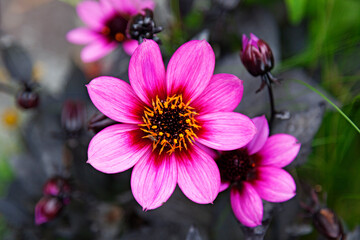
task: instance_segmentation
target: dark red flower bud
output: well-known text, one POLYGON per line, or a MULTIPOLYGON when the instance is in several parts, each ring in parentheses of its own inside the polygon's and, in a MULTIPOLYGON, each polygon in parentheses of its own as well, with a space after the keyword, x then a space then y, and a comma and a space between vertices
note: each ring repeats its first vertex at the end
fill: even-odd
POLYGON ((85 120, 85 107, 83 103, 79 101, 66 101, 63 106, 61 117, 61 123, 62 127, 65 131, 68 137, 76 137, 80 135, 83 129, 85 120))
POLYGON ((243 48, 240 53, 240 57, 244 65, 251 75, 255 76, 264 75, 272 69, 274 65, 274 58, 272 52, 270 48, 266 42, 258 38, 254 35, 250 33, 250 39, 247 38, 246 35, 243 35, 243 43, 242 41, 243 48))
POLYGON ((331 209, 327 208, 322 208, 313 214, 313 223, 318 232, 330 239, 339 240, 343 238, 344 236, 342 225, 340 221, 336 215, 331 209))
POLYGON ((69 203, 70 202, 71 186, 68 181, 68 180, 62 177, 57 176, 50 179, 46 182, 43 188, 43 193, 44 195, 56 197, 60 199, 65 205, 69 203))
POLYGON ((59 214, 62 209, 64 205, 63 204, 58 198, 49 196, 43 196, 36 205, 35 210, 35 223, 38 225, 45 223, 55 218, 59 214))
POLYGON ((17 104, 22 108, 24 109, 28 109, 37 107, 39 103, 39 94, 31 89, 32 88, 25 87, 25 88, 18 92, 17 96, 16 97, 17 104))
POLYGON ((91 118, 88 124, 88 129, 94 131, 92 132, 96 133, 100 132, 103 129, 114 124, 119 123, 109 118, 103 114, 101 113, 97 113, 91 118))

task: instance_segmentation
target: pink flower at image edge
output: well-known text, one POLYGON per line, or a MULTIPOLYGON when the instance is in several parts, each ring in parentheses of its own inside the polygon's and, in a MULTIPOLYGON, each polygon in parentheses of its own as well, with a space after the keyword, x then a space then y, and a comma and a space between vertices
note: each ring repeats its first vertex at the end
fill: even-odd
POLYGON ((241 223, 249 227, 254 227, 262 224, 263 213, 263 208, 262 199, 271 202, 280 202, 287 201, 296 195, 296 185, 291 175, 282 169, 293 161, 297 155, 300 149, 300 144, 295 137, 287 134, 276 134, 269 137, 269 130, 268 123, 264 115, 252 119, 258 131, 253 139, 243 148, 239 150, 251 159, 251 167, 253 172, 250 179, 232 183, 228 181, 223 181, 220 190, 222 191, 231 186, 230 196, 231 204, 234 214, 241 223))
POLYGON ((98 60, 111 52, 121 43, 127 55, 131 55, 138 45, 138 41, 130 39, 127 35, 126 29, 131 16, 134 16, 140 13, 147 8, 153 10, 155 5, 154 0, 105 0, 95 1, 87 0, 79 3, 76 8, 78 16, 87 26, 74 29, 69 32, 66 37, 68 41, 75 44, 86 45, 81 52, 81 59, 85 62, 90 62, 98 60))
POLYGON ((110 118, 124 124, 116 124, 106 128, 93 137, 88 147, 88 162, 96 169, 105 173, 116 173, 124 171, 133 167, 131 178, 131 187, 134 197, 144 210, 154 209, 166 202, 173 192, 177 184, 185 195, 192 201, 202 204, 212 203, 218 194, 221 180, 219 170, 215 161, 210 155, 208 147, 219 150, 231 150, 239 148, 245 145, 252 139, 256 132, 256 128, 251 119, 239 113, 232 112, 239 103, 242 97, 243 89, 242 81, 232 74, 219 74, 213 75, 215 64, 215 57, 211 46, 205 41, 193 40, 182 45, 174 54, 170 60, 166 72, 158 44, 151 40, 145 40, 134 52, 129 63, 129 77, 131 85, 119 79, 111 77, 100 77, 93 80, 87 86, 90 97, 95 106, 104 114, 110 118))

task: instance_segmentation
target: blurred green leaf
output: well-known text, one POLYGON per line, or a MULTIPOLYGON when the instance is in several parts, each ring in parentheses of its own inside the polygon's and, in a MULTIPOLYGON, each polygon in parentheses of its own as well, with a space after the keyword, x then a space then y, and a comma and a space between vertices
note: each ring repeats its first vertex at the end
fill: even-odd
POLYGON ((307 0, 285 0, 286 5, 287 9, 288 15, 292 24, 299 24, 303 18, 305 14, 307 0))

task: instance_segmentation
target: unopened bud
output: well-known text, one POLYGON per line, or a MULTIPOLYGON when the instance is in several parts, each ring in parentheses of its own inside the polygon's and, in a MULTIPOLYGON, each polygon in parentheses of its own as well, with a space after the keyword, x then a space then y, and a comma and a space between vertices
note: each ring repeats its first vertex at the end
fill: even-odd
POLYGON ((59 198, 65 205, 69 203, 70 201, 71 187, 67 179, 60 177, 56 177, 50 178, 45 184, 43 188, 43 194, 46 196, 51 196, 59 198))
POLYGON ((18 93, 16 97, 17 104, 22 108, 25 109, 29 109, 37 107, 39 102, 39 94, 30 88, 25 87, 24 89, 23 89, 19 92, 18 93))
POLYGON ((267 73, 273 68, 274 64, 274 58, 272 52, 270 48, 266 42, 258 38, 254 34, 250 34, 250 39, 247 38, 246 35, 243 35, 242 48, 240 52, 240 57, 242 62, 246 68, 251 75, 256 76, 263 75, 267 73))
POLYGON ((313 214, 313 223, 318 232, 330 239, 341 239, 344 235, 342 225, 340 221, 336 215, 331 209, 327 208, 322 208, 313 214))
POLYGON ((58 198, 49 196, 43 196, 36 205, 35 210, 35 223, 38 225, 45 223, 53 219, 58 216, 63 207, 63 204, 58 198))
POLYGON ((85 119, 85 112, 84 105, 82 102, 76 101, 66 101, 64 104, 62 111, 61 118, 61 124, 67 135, 67 136, 71 137, 75 137, 80 135, 83 130, 85 119))

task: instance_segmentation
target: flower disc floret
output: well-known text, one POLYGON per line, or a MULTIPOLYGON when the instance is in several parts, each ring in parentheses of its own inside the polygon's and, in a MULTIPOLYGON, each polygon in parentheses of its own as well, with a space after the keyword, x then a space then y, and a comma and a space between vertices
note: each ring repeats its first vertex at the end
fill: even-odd
POLYGON ((144 123, 139 125, 146 134, 145 138, 150 138, 153 142, 153 151, 159 146, 160 149, 159 156, 164 150, 170 154, 174 153, 176 149, 182 150, 183 148, 187 149, 189 143, 192 144, 197 136, 195 132, 200 128, 195 117, 198 114, 193 107, 189 106, 190 100, 185 104, 183 101, 182 95, 175 95, 168 97, 164 100, 160 100, 158 96, 152 102, 152 109, 145 107, 143 119, 144 123))

